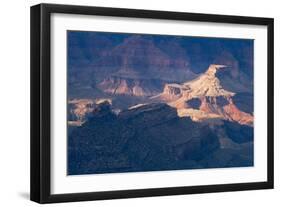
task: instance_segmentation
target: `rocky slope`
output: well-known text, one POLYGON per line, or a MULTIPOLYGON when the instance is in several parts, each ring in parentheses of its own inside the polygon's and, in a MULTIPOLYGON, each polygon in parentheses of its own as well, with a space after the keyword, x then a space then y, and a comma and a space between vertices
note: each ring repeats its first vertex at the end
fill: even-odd
POLYGON ((115 95, 127 95, 143 97, 144 96, 152 96, 157 94, 160 92, 160 88, 164 86, 164 81, 161 80, 145 79, 134 78, 130 77, 130 78, 115 76, 110 76, 102 81, 99 85, 99 88, 103 91, 110 94, 115 95))
POLYGON ((111 100, 109 99, 73 99, 68 101, 68 125, 71 126, 80 126, 92 116, 94 112, 101 103, 106 103, 111 104, 111 100))
POLYGON ((142 104, 121 112, 117 114, 112 112, 111 104, 104 102, 97 106, 90 118, 80 127, 75 128, 69 135, 68 140, 68 175, 100 173, 132 172, 162 170, 193 169, 198 168, 248 166, 252 165, 252 136, 250 127, 241 128, 241 125, 235 123, 227 122, 212 127, 205 123, 194 122, 188 117, 178 117, 176 109, 164 103, 146 104, 142 104))
POLYGON ((179 118, 175 109, 172 108, 165 104, 154 104, 144 105, 127 110, 117 115, 113 113, 107 105, 102 104, 94 113, 93 117, 80 127, 73 130, 69 138, 68 157, 69 163, 68 174, 108 173, 113 172, 125 172, 178 169, 183 168, 194 168, 198 167, 194 160, 198 160, 203 158, 207 152, 210 153, 219 148, 219 140, 211 131, 208 127, 191 121, 189 118, 179 118))
POLYGON ((195 79, 181 84, 166 84, 162 93, 156 96, 152 97, 152 99, 161 100, 166 102, 172 107, 176 108, 179 116, 184 116, 191 117, 195 121, 201 121, 211 119, 222 119, 237 122, 240 124, 252 126, 253 124, 253 116, 250 114, 242 111, 238 109, 234 102, 233 98, 235 95, 235 93, 224 89, 220 83, 220 81, 216 74, 218 70, 223 70, 227 67, 223 65, 214 65, 210 65, 206 72, 201 75, 195 79))

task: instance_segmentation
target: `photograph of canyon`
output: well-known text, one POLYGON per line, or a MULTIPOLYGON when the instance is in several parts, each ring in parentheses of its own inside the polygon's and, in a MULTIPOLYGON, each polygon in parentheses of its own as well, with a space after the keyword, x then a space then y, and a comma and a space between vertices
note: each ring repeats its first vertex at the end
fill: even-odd
POLYGON ((254 167, 254 93, 253 86, 254 66, 253 62, 254 54, 254 40, 250 39, 218 38, 165 35, 138 34, 83 31, 67 31, 67 165, 67 175, 118 173, 176 170, 185 170, 238 167, 254 167))

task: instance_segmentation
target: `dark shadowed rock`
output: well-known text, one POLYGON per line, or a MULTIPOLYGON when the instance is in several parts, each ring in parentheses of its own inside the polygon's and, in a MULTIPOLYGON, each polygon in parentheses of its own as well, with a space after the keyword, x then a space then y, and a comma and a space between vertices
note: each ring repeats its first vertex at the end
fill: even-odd
POLYGON ((230 122, 224 122, 224 126, 223 126, 226 132, 226 133, 230 139, 237 143, 239 143, 252 142, 254 137, 254 132, 253 127, 248 126, 244 125, 240 125, 236 123, 230 122))
POLYGON ((199 109, 201 104, 201 100, 198 98, 193 98, 189 100, 188 99, 187 104, 188 106, 195 109, 199 109))
POLYGON ((130 124, 137 126, 141 128, 146 127, 152 127, 156 125, 170 121, 178 118, 176 109, 170 107, 166 104, 162 103, 153 103, 151 104, 146 104, 134 107, 128 110, 122 111, 119 115, 119 119, 122 121, 130 122, 130 124))
POLYGON ((189 168, 199 168, 197 161, 202 159, 210 153, 218 149, 220 147, 218 138, 207 125, 194 122, 188 118, 178 118, 174 109, 165 104, 150 104, 137 107, 127 111, 122 112, 118 115, 110 112, 107 107, 103 108, 102 113, 98 112, 100 116, 94 116, 82 126, 74 129, 69 139, 68 158, 69 163, 68 174, 106 173, 115 172, 129 172, 140 171, 163 170, 171 170, 189 168))

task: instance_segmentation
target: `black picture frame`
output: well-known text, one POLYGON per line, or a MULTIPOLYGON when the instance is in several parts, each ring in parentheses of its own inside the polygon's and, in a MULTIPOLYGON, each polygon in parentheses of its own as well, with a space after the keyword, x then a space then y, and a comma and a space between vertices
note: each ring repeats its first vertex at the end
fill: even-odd
POLYGON ((96 200, 126 198, 153 196, 159 196, 187 194, 249 190, 262 189, 271 189, 274 185, 274 149, 273 145, 274 115, 273 97, 274 93, 274 77, 273 65, 274 39, 274 20, 269 18, 221 15, 186 13, 161 11, 143 10, 112 8, 81 6, 46 4, 40 4, 31 7, 31 60, 30 58, 31 66, 31 150, 30 199, 39 203, 48 203, 78 201, 96 200), (268 37, 267 41, 268 45, 267 52, 267 73, 268 77, 267 88, 268 95, 267 100, 268 106, 267 110, 268 114, 267 124, 268 128, 267 143, 267 182, 255 182, 232 184, 226 184, 195 186, 177 187, 146 189, 80 193, 66 194, 51 194, 51 180, 50 176, 51 164, 50 153, 51 145, 50 141, 51 119, 50 109, 51 105, 51 89, 50 50, 50 34, 51 30, 50 15, 53 13, 58 13, 77 14, 106 16, 143 18, 173 20, 201 22, 214 23, 212 22, 255 25, 262 25, 267 26, 267 31, 268 37))

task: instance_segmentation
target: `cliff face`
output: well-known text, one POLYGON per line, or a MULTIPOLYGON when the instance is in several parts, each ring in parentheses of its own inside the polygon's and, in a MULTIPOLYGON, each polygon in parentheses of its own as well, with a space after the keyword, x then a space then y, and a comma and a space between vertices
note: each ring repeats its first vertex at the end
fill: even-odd
POLYGON ((171 55, 157 47, 151 38, 144 38, 140 36, 136 35, 126 39, 124 42, 123 42, 111 50, 103 54, 101 58, 93 66, 98 69, 98 67, 111 68, 114 70, 114 75, 127 76, 134 76, 140 78, 145 78, 149 77, 148 75, 154 74, 158 78, 169 80, 177 80, 179 77, 181 80, 188 79, 190 75, 194 75, 190 70, 188 60, 181 58, 172 58, 171 55))
POLYGON ((103 54, 98 61, 93 64, 92 69, 96 75, 94 79, 98 79, 96 87, 106 93, 113 94, 139 96, 151 96, 160 93, 165 83, 176 81, 180 81, 189 80, 197 76, 190 70, 188 61, 182 57, 178 58, 175 58, 165 52, 156 46, 152 39, 148 38, 144 38, 136 35, 126 39, 125 41, 106 53, 103 54))
POLYGON ((210 65, 206 72, 201 75, 195 79, 181 84, 166 84, 163 91, 160 95, 153 97, 155 99, 159 99, 166 102, 171 106, 177 109, 179 116, 186 116, 190 117, 195 121, 202 121, 208 119, 223 119, 231 121, 237 122, 241 124, 252 126, 253 124, 253 117, 250 113, 242 112, 235 104, 233 98, 235 95, 235 93, 224 89, 221 85, 219 80, 216 75, 218 70, 224 70, 226 66, 222 65, 210 65), (196 106, 198 107, 194 106, 194 102, 197 102, 196 106))
POLYGON ((138 97, 147 96, 152 96, 160 92, 160 88, 164 85, 163 81, 159 80, 152 80, 133 78, 129 78, 114 76, 112 76, 105 79, 99 84, 99 88, 105 92, 114 95, 123 95, 140 96, 138 97))

